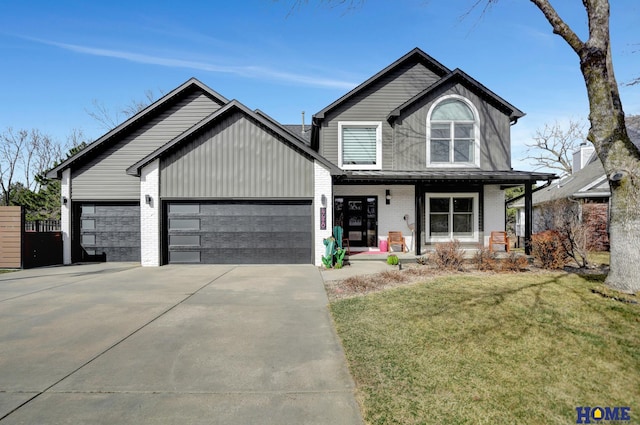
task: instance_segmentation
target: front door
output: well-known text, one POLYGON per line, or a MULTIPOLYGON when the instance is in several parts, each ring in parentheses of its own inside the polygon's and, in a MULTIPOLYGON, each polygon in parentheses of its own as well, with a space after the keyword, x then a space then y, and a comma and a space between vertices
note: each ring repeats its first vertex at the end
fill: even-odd
POLYGON ((351 247, 377 247, 377 197, 373 196, 367 197, 336 197, 334 201, 335 221, 336 225, 342 226, 344 230, 344 238, 349 239, 349 243, 351 247))

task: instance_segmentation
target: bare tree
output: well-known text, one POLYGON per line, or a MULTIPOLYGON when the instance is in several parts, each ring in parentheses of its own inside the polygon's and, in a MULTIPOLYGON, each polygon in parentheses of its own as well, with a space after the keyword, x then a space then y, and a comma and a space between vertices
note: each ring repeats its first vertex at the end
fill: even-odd
POLYGON ((61 158, 61 147, 48 136, 36 129, 16 131, 9 127, 0 136, 0 186, 2 190, 3 204, 8 206, 11 202, 11 189, 18 179, 18 173, 21 172, 23 179, 21 183, 24 188, 34 192, 40 188, 42 180, 37 177, 42 174, 61 158))
POLYGON ((584 131, 585 124, 574 120, 570 120, 566 128, 557 122, 552 125, 545 124, 543 129, 537 129, 533 138, 534 142, 526 145, 528 156, 525 158, 532 161, 534 167, 550 169, 560 171, 561 175, 572 174, 572 154, 586 139, 586 135, 584 131))
POLYGON ((92 109, 84 109, 89 116, 99 122, 102 127, 106 130, 110 130, 118 125, 123 121, 133 116, 147 107, 164 94, 163 90, 158 90, 158 97, 153 90, 147 89, 144 93, 143 99, 133 99, 123 107, 113 110, 105 106, 104 103, 95 99, 92 102, 92 109))
POLYGON ((25 145, 27 136, 26 131, 23 130, 16 133, 10 127, 1 135, 0 146, 0 187, 2 190, 2 205, 10 205, 10 189, 14 181, 18 164, 19 165, 21 149, 25 145))

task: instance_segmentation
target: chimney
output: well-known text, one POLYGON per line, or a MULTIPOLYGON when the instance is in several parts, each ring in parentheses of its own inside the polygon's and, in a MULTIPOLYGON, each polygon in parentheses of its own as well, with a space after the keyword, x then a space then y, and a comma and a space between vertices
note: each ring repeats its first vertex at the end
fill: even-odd
POLYGON ((575 173, 585 167, 588 163, 595 150, 594 146, 585 142, 580 144, 579 149, 574 152, 573 156, 572 173, 575 173))
POLYGON ((305 111, 303 111, 301 112, 302 118, 302 132, 304 135, 305 131, 305 111))

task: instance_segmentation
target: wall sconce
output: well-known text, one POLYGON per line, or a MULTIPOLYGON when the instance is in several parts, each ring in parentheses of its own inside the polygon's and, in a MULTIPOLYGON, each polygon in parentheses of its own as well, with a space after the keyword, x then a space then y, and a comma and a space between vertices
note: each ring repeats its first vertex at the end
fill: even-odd
POLYGON ((328 206, 327 205, 327 198, 323 193, 321 196, 321 205, 324 207, 328 206))
POLYGON ((63 196, 62 199, 62 204, 65 205, 69 202, 68 201, 67 197, 63 196))
POLYGON ((391 198, 391 193, 389 189, 387 189, 386 192, 385 197, 387 206, 388 205, 390 205, 390 201, 392 197, 391 198))
POLYGON ((150 205, 152 201, 152 197, 149 195, 145 195, 145 203, 148 205, 150 205))

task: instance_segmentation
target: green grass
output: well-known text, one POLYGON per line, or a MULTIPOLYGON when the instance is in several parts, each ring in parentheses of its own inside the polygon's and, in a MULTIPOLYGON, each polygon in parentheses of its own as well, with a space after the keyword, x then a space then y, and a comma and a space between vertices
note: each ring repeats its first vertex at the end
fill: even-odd
POLYGON ((525 274, 454 275, 437 279, 431 282, 333 302, 331 310, 348 359, 365 420, 369 424, 567 424, 576 422, 576 406, 631 406, 632 423, 640 423, 640 306, 613 300, 592 292, 608 293, 601 284, 605 276, 583 278, 563 273, 525 274))

